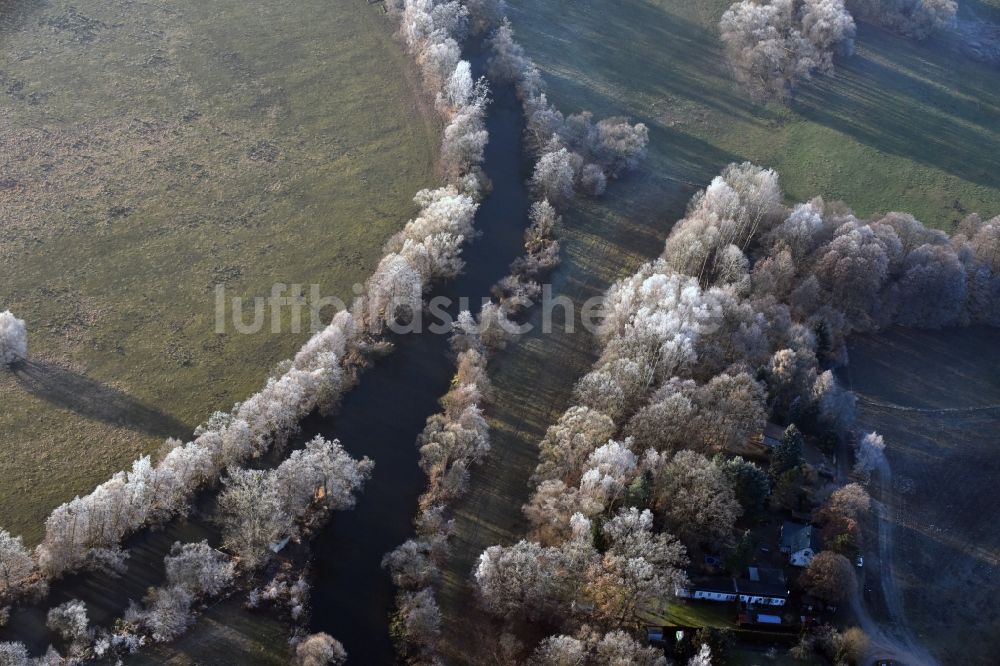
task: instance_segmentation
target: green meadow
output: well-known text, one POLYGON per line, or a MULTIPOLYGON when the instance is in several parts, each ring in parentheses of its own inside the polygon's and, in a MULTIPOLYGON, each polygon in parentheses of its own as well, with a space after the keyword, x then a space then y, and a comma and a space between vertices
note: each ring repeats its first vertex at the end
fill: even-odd
MULTIPOLYGON (((833 76, 818 76, 803 85, 788 105, 754 103, 732 79, 726 65, 717 26, 728 0, 621 0, 612 6, 595 1, 509 0, 516 35, 547 80, 550 100, 565 113, 591 109, 596 116, 625 115, 650 126, 647 196, 654 198, 670 179, 702 187, 729 162, 748 160, 777 169, 789 200, 802 202, 815 196, 844 201, 861 216, 873 216, 896 210, 910 212, 930 226, 946 229, 972 211, 991 217, 1000 213, 1000 182, 996 157, 1000 150, 1000 69, 975 62, 959 51, 955 36, 936 37, 922 43, 908 41, 869 24, 859 23, 854 56, 838 59, 833 76)), ((963 17, 971 11, 1000 23, 1000 4, 962 1, 963 17)))
POLYGON ((352 283, 364 280, 381 256, 381 245, 415 211, 411 198, 418 189, 434 184, 438 128, 421 97, 418 80, 382 12, 355 3, 306 0, 292 5, 228 0, 207 3, 185 0, 160 5, 55 0, 47 2, 0 3, 0 79, 4 111, 0 116, 0 263, 0 310, 9 308, 28 323, 31 362, 15 374, 0 373, 0 526, 35 542, 52 507, 90 489, 142 453, 157 453, 165 436, 184 437, 215 410, 226 409, 258 389, 276 363, 290 356, 308 336, 308 324, 293 334, 286 313, 281 332, 246 335, 215 332, 215 285, 224 284, 230 296, 267 296, 275 282, 318 284, 323 295, 350 299, 352 283))

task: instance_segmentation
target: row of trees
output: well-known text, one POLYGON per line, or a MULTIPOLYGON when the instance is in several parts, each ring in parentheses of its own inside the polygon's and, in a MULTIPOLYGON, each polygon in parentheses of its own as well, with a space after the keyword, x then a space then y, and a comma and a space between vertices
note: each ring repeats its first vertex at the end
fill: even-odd
POLYGON ((505 19, 490 40, 492 55, 489 62, 490 77, 498 83, 510 83, 514 85, 525 111, 528 148, 536 155, 537 160, 531 182, 539 198, 557 206, 566 203, 577 191, 596 197, 604 192, 608 179, 616 178, 636 166, 644 154, 648 139, 648 128, 642 123, 631 125, 626 119, 616 117, 594 122, 591 113, 585 112, 565 116, 553 105, 548 102, 540 72, 515 39, 509 22, 505 19))
POLYGON ((490 354, 504 345, 507 337, 496 318, 506 316, 502 305, 483 310, 478 321, 467 310, 459 314, 452 340, 457 366, 451 389, 441 398, 442 412, 429 417, 423 431, 417 438, 421 468, 428 477, 428 488, 420 499, 420 506, 416 520, 417 534, 386 555, 382 564, 389 572, 398 591, 396 613, 392 628, 400 654, 412 663, 430 663, 434 660, 441 627, 441 613, 434 593, 440 580, 440 570, 449 552, 448 540, 454 524, 448 516, 454 503, 468 491, 470 468, 484 460, 490 449, 489 428, 483 411, 491 391, 487 365, 490 354))
MULTIPOLYGON (((442 157, 450 183, 441 189, 420 191, 415 200, 421 211, 388 245, 387 254, 367 283, 367 294, 356 302, 353 312, 340 311, 327 328, 311 338, 292 361, 282 364, 263 389, 226 413, 216 413, 195 432, 196 438, 187 444, 168 439, 170 451, 157 465, 146 455, 136 461, 129 472, 120 472, 89 494, 57 507, 46 521, 46 533, 34 556, 40 576, 51 579, 85 566, 102 566, 124 560, 118 546, 125 536, 146 525, 160 524, 188 510, 193 494, 218 478, 225 469, 238 466, 276 446, 283 446, 297 431, 300 420, 316 409, 329 412, 353 385, 372 352, 384 346, 379 339, 386 322, 398 316, 402 307, 419 308, 423 292, 433 280, 451 277, 461 269, 460 247, 470 235, 483 180, 479 165, 487 138, 483 118, 488 98, 484 82, 472 82, 468 63, 460 60, 456 38, 461 38, 468 26, 468 11, 458 3, 417 0, 398 4, 403 36, 408 48, 422 68, 429 93, 438 96, 438 107, 446 123, 442 157)), ((6 541, 7 547, 0 554, 0 573, 6 560, 18 564, 9 568, 21 578, 5 577, 0 593, 11 595, 39 577, 23 575, 23 551, 6 541)), ((7 314, 1 316, 4 358, 24 357, 24 323, 7 314)))
POLYGON ((468 311, 459 314, 452 342, 457 361, 457 372, 450 391, 441 399, 443 411, 430 417, 418 441, 421 467, 428 477, 428 491, 421 497, 416 536, 386 555, 383 562, 399 591, 393 630, 402 651, 412 663, 432 662, 435 657, 442 617, 434 593, 446 555, 453 522, 447 518, 452 503, 467 492, 470 466, 482 462, 489 450, 489 433, 483 410, 491 389, 486 367, 491 354, 504 347, 511 336, 509 319, 522 313, 541 292, 540 280, 559 263, 559 244, 554 235, 560 219, 556 206, 566 205, 578 190, 595 196, 603 193, 608 177, 615 177, 638 160, 646 144, 646 127, 615 120, 592 124, 588 113, 566 119, 544 99, 540 74, 514 39, 509 23, 503 16, 501 2, 465 2, 472 32, 494 31, 489 43, 493 54, 489 62, 490 78, 497 84, 514 84, 528 117, 528 145, 538 159, 531 182, 536 198, 531 208, 524 240, 524 254, 512 263, 510 273, 492 288, 496 302, 485 305, 476 319, 468 311))
POLYGON ((894 324, 931 328, 978 323, 1000 325, 1000 262, 996 261, 1000 239, 1000 216, 986 222, 974 214, 963 221, 951 236, 925 227, 911 215, 893 212, 872 221, 859 220, 843 203, 827 204, 820 198, 785 209, 775 173, 747 163, 729 166, 691 205, 688 213, 667 241, 664 257, 673 269, 696 277, 703 286, 724 287, 753 301, 762 311, 768 301, 784 304, 787 316, 806 327, 820 355, 843 359, 843 339, 852 332, 873 332, 894 324))
MULTIPOLYGON (((489 450, 488 428, 481 407, 490 387, 486 371, 488 350, 505 345, 507 308, 490 303, 482 309, 478 323, 469 311, 460 312, 453 341, 457 370, 451 390, 441 399, 443 411, 430 417, 416 444, 420 449, 420 466, 428 477, 428 490, 422 495, 416 520, 417 534, 384 557, 383 562, 399 591, 392 630, 401 651, 414 660, 433 660, 440 631, 441 616, 433 588, 446 555, 452 522, 446 518, 447 505, 467 491, 469 468, 483 459, 489 450)), ((435 210, 429 198, 420 218, 387 243, 387 248, 415 268, 403 281, 401 299, 398 278, 386 281, 386 302, 410 300, 408 308, 420 308, 418 280, 453 275, 463 268, 449 250, 472 232, 471 223, 484 175, 469 168, 481 160, 486 137, 483 121, 488 87, 484 79, 473 83, 469 62, 458 62, 447 78, 437 72, 447 71, 460 55, 460 43, 471 33, 477 34, 493 29, 501 17, 502 3, 488 0, 460 3, 429 0, 398 0, 388 4, 390 12, 400 18, 402 35, 422 66, 429 89, 439 85, 437 108, 453 119, 446 130, 441 156, 449 173, 468 173, 455 188, 455 195, 467 197, 435 210), (424 235, 423 249, 413 236, 424 235)), ((510 280, 505 300, 513 300, 519 292, 517 283, 510 280)))
MULTIPOLYGON (((117 657, 135 652, 149 641, 162 642, 174 640, 192 625, 198 604, 223 593, 242 574, 254 573, 270 560, 280 545, 323 523, 332 511, 354 508, 355 494, 370 476, 374 464, 366 458, 359 461, 352 459, 337 441, 329 442, 317 437, 292 454, 276 468, 269 470, 230 468, 218 500, 217 519, 223 528, 223 544, 230 555, 204 543, 176 543, 164 560, 166 578, 163 585, 149 590, 142 605, 132 604, 113 630, 89 627, 84 603, 74 600, 49 610, 48 624, 67 644, 69 659, 117 657)), ((332 650, 335 657, 344 651, 335 640, 310 636, 301 641, 295 653, 303 658, 332 650)), ((291 608, 293 619, 302 616, 304 599, 291 608)), ((308 597, 307 587, 296 596, 308 597)))
POLYGON ((491 79, 498 84, 513 84, 522 104, 526 120, 526 146, 536 160, 530 184, 536 199, 530 213, 531 221, 525 246, 526 254, 512 265, 511 274, 497 285, 496 293, 512 313, 540 294, 539 280, 559 263, 559 243, 552 238, 554 228, 560 221, 558 210, 564 207, 579 193, 596 197, 604 193, 609 179, 616 178, 637 165, 644 154, 648 140, 648 129, 641 123, 632 125, 622 118, 610 118, 594 123, 589 111, 566 116, 547 100, 544 83, 538 68, 516 41, 509 21, 504 16, 489 40, 491 56, 488 63, 491 79))
POLYGON ((853 42, 856 30, 854 16, 877 23, 910 37, 923 40, 935 31, 955 27, 957 2, 953 0, 739 0, 722 15, 719 27, 728 62, 737 80, 747 88, 753 97, 760 99, 783 98, 815 73, 830 74, 834 67, 834 56, 850 56, 853 52, 853 42))
POLYGON ((218 595, 232 583, 237 572, 250 573, 264 566, 283 543, 300 537, 304 530, 324 522, 332 511, 351 509, 355 504, 355 494, 369 477, 374 466, 367 458, 357 462, 345 452, 338 441, 328 442, 318 436, 272 470, 232 469, 224 480, 225 488, 218 498, 217 519, 223 528, 223 546, 235 559, 203 543, 176 545, 165 559, 166 584, 148 593, 143 607, 134 607, 126 614, 124 628, 136 632, 143 631, 157 642, 170 641, 185 631, 193 620, 193 603, 218 595))
POLYGON ((140 457, 128 472, 120 472, 88 494, 57 507, 47 519, 45 536, 35 553, 42 574, 51 578, 75 569, 120 556, 117 550, 122 538, 144 525, 160 524, 188 510, 195 492, 217 479, 224 469, 238 467, 245 461, 259 456, 274 446, 284 446, 297 431, 300 420, 317 409, 330 410, 343 392, 353 384, 364 359, 366 345, 352 315, 342 311, 326 329, 309 341, 281 376, 269 379, 263 390, 234 407, 231 413, 217 413, 195 431, 196 439, 185 444, 168 439, 169 452, 155 466, 148 455, 140 457))
MULTIPOLYGON (((744 512, 758 511, 769 496, 787 508, 803 508, 802 434, 791 427, 773 456, 769 475, 745 460, 705 456, 737 447, 759 431, 768 415, 792 416, 823 430, 846 435, 853 423, 854 400, 823 367, 844 358, 844 338, 853 331, 873 331, 891 323, 937 326, 976 321, 994 322, 1000 294, 995 270, 1000 219, 986 223, 970 217, 952 238, 925 228, 911 217, 894 213, 877 222, 861 222, 842 206, 815 201, 787 210, 775 172, 745 164, 732 165, 692 200, 687 217, 675 226, 660 257, 609 288, 605 301, 605 318, 598 336, 604 348, 593 369, 576 384, 576 402, 545 435, 533 481, 534 492, 524 511, 533 527, 531 538, 510 547, 494 546, 483 553, 474 575, 486 608, 506 618, 527 613, 569 630, 596 621, 605 631, 631 626, 636 604, 669 597, 682 577, 683 544, 735 548, 734 522, 744 512), (610 554, 624 535, 640 544, 676 544, 678 557, 661 567, 647 560, 640 570, 652 578, 636 582, 624 575, 608 576, 586 558, 591 549, 610 554), (608 613, 608 600, 631 598, 632 608, 608 613), (965 290, 956 295, 949 286, 959 281, 965 290), (958 281, 948 267, 962 265, 958 281)), ((851 486, 832 497, 825 519, 831 536, 848 542, 862 507, 851 486)), ((830 551, 805 578, 817 593, 853 575, 849 561, 830 551)), ((860 467, 871 467, 881 440, 874 433, 861 440, 860 467)))
POLYGON ((957 0, 847 0, 849 9, 858 17, 881 25, 908 37, 916 39, 925 39, 935 32, 955 28, 958 5, 957 0))

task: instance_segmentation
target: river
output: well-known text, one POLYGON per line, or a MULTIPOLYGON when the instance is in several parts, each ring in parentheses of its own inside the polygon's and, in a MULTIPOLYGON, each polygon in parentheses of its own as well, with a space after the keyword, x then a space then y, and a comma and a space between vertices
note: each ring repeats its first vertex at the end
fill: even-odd
MULTIPOLYGON (((441 409, 438 400, 448 389, 454 370, 446 336, 427 333, 399 338, 396 351, 364 374, 359 386, 345 397, 339 414, 320 430, 325 436, 338 438, 353 456, 369 455, 377 464, 355 510, 336 514, 330 526, 315 539, 312 629, 329 633, 343 643, 353 664, 394 664, 394 651, 389 635, 389 619, 394 606, 395 589, 380 563, 383 556, 415 533, 412 524, 418 500, 427 480, 419 468, 415 441, 427 418, 441 409)), ((529 202, 526 182, 531 170, 522 153, 523 114, 512 88, 494 90, 487 122, 490 138, 486 151, 484 168, 494 186, 477 213, 476 228, 483 234, 465 249, 466 272, 435 293, 454 298, 467 297, 478 306, 496 281, 507 274, 510 262, 522 253, 529 202)), ((471 59, 475 71, 483 72, 483 56, 474 46, 471 59)))

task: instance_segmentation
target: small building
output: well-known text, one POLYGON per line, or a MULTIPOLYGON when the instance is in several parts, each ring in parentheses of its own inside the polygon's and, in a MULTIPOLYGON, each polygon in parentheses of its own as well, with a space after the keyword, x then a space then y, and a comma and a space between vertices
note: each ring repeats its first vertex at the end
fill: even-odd
POLYGON ((784 606, 787 602, 790 593, 783 572, 779 569, 750 566, 747 578, 735 579, 734 584, 740 601, 745 604, 752 605, 775 606, 784 606))
POLYGON ((760 443, 769 449, 773 449, 779 445, 783 439, 786 428, 772 422, 768 422, 765 426, 764 430, 760 437, 760 443))
POLYGON ((789 521, 785 521, 782 526, 780 551, 788 555, 790 565, 798 567, 807 567, 820 549, 817 532, 811 525, 789 521))
POLYGON ((676 592, 677 596, 683 598, 724 602, 731 602, 736 600, 737 592, 734 579, 727 577, 701 577, 692 579, 689 585, 685 588, 677 587, 676 592))

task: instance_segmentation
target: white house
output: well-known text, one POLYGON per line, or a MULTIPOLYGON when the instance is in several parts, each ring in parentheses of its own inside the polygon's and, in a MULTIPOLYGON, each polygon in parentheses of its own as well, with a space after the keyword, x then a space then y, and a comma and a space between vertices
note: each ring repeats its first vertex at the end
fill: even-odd
POLYGON ((788 555, 790 565, 798 567, 806 567, 820 550, 816 530, 810 525, 786 521, 782 525, 780 550, 788 555))

